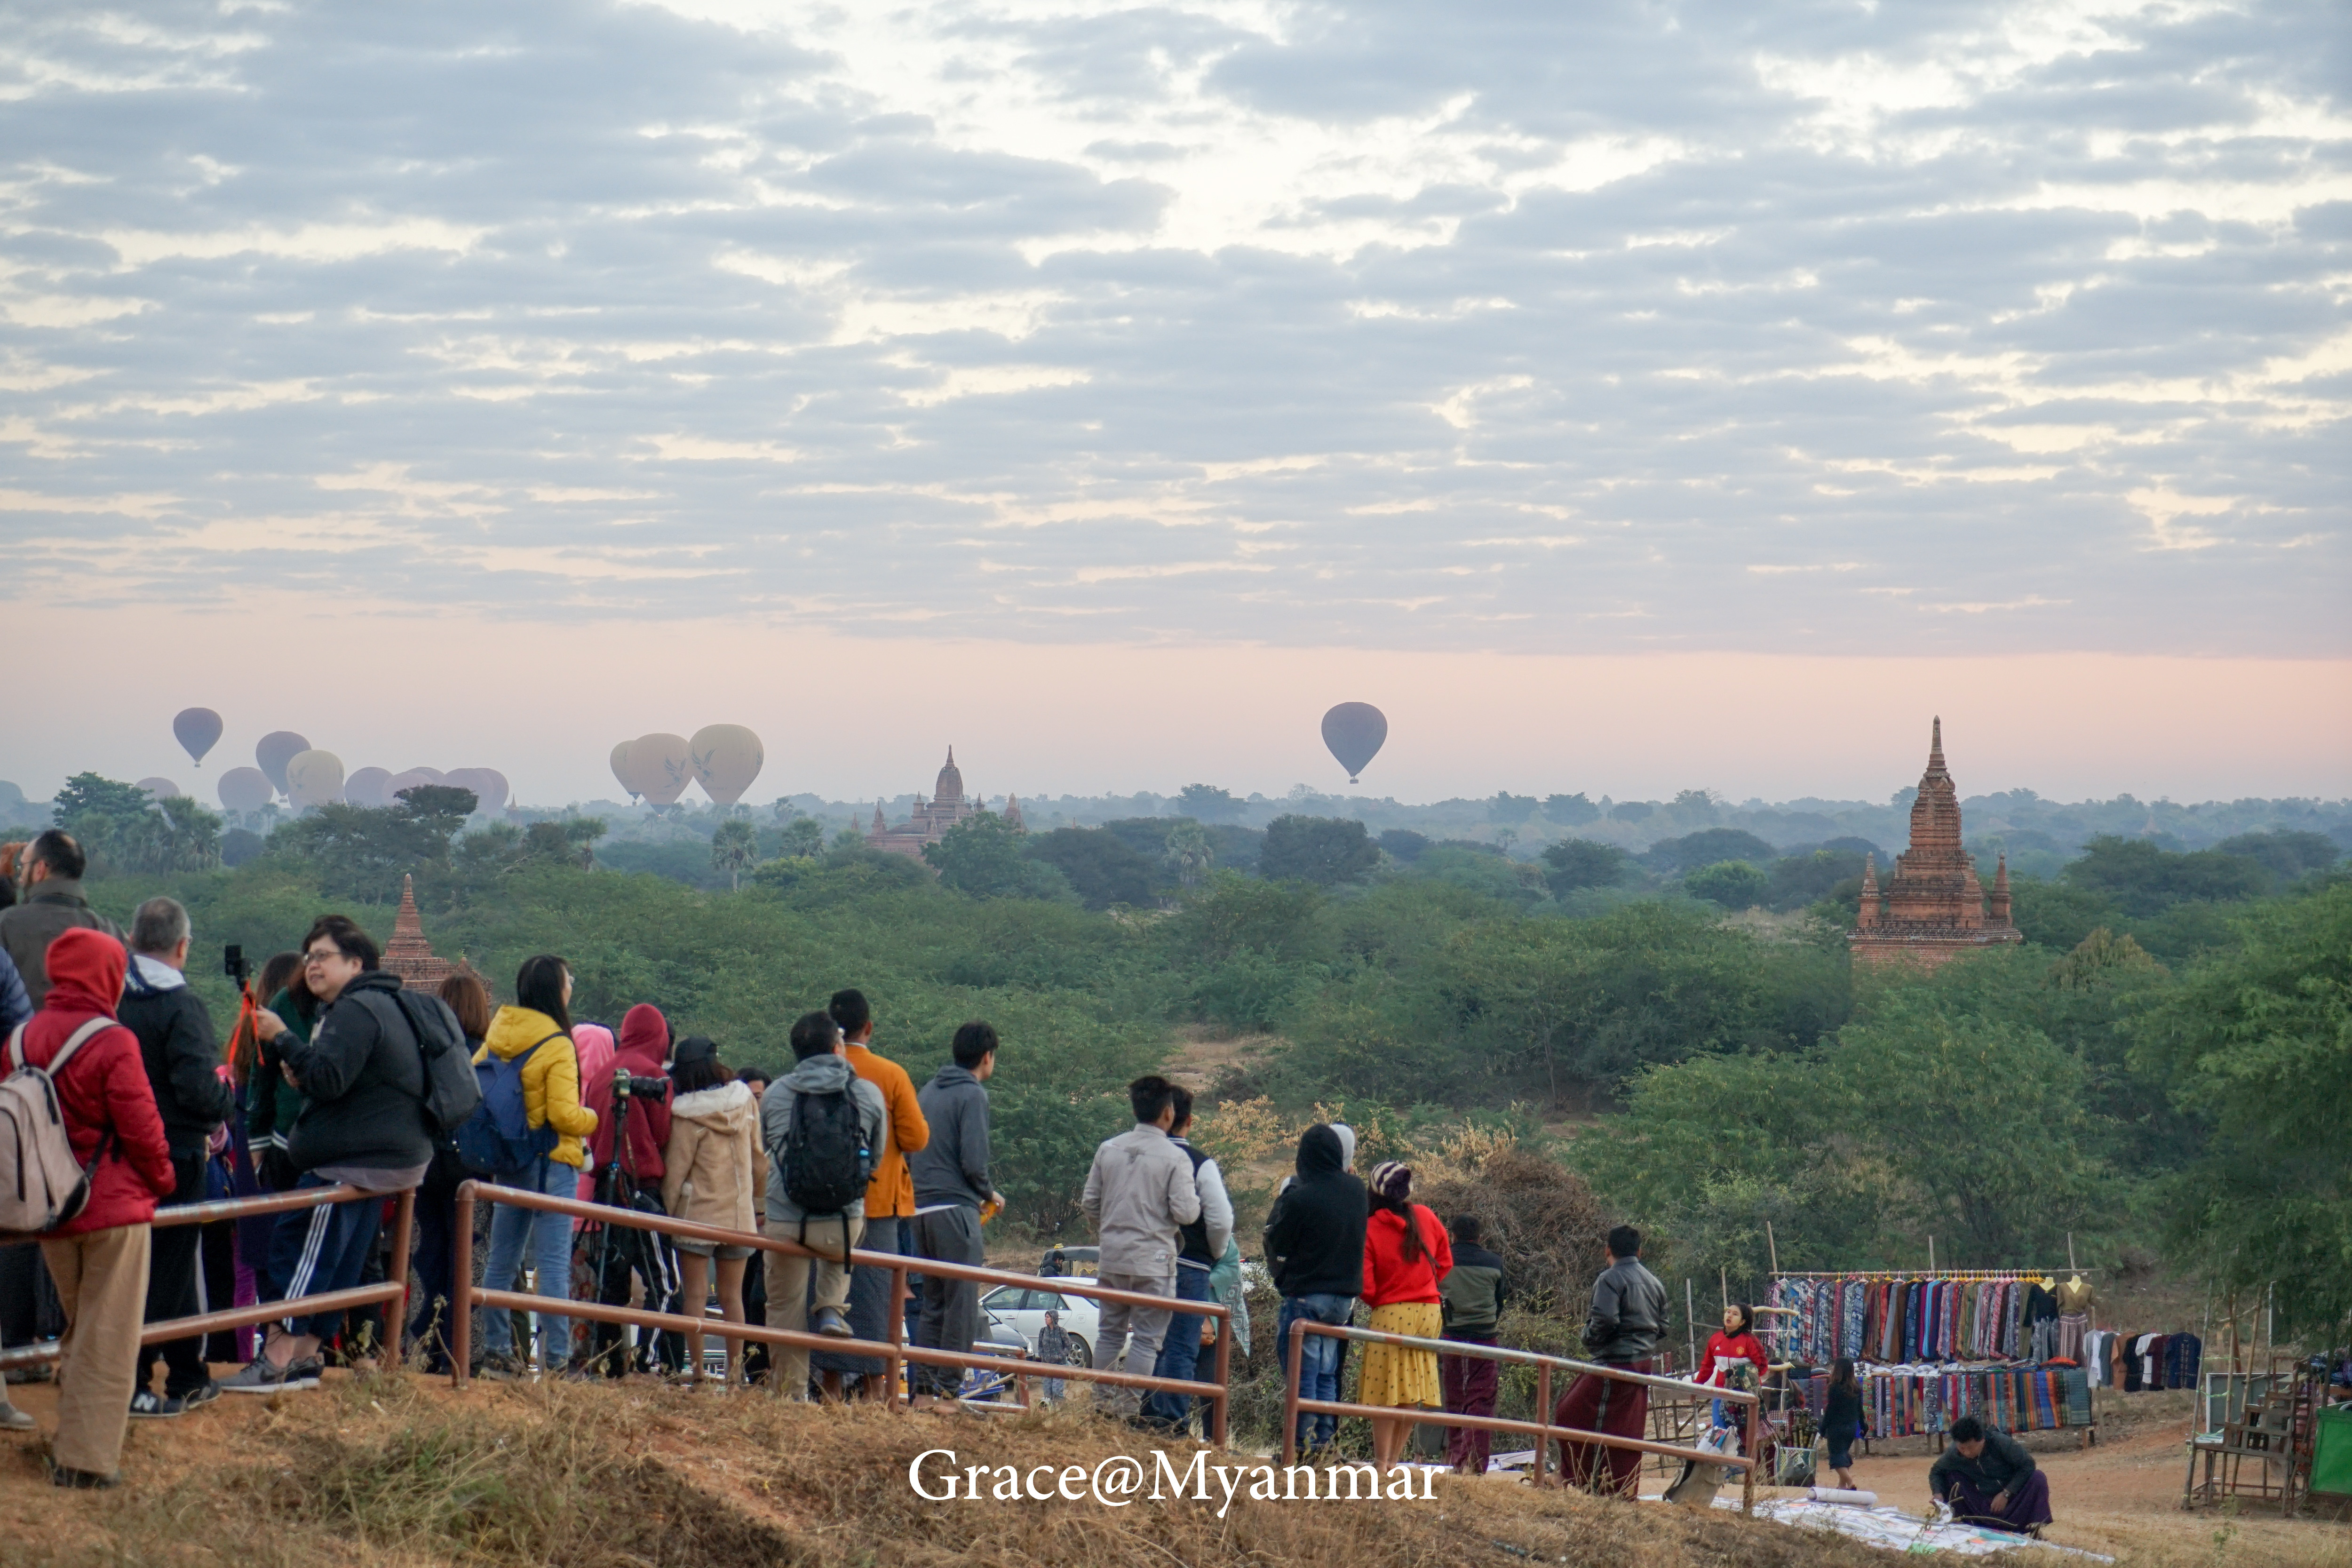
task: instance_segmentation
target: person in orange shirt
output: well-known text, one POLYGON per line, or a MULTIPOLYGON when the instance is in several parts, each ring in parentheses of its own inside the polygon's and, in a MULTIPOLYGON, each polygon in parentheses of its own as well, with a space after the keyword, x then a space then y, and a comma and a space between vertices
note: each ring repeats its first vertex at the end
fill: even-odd
MULTIPOLYGON (((914 1191, 905 1155, 927 1147, 930 1131, 919 1104, 916 1088, 905 1068, 870 1049, 875 1026, 871 1006, 862 992, 848 988, 833 994, 827 1010, 843 1032, 844 1054, 856 1075, 878 1088, 886 1104, 884 1145, 865 1199, 866 1227, 860 1248, 911 1256, 914 1191)), ((846 1314, 854 1337, 871 1342, 887 1341, 894 1276, 887 1268, 853 1268, 846 1314)), ((827 1397, 840 1397, 844 1374, 861 1376, 860 1398, 877 1402, 887 1396, 881 1359, 816 1350, 810 1362, 827 1397)))

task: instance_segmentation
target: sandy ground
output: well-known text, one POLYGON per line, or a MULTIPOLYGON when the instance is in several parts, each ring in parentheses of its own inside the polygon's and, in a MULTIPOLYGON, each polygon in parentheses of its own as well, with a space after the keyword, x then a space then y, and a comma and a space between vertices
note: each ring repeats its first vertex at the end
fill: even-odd
MULTIPOLYGON (((2158 1417, 2101 1426, 2099 1442, 2085 1450, 2074 1433, 2035 1434, 2027 1440, 2038 1467, 2049 1476, 2054 1522, 2044 1533, 2047 1540, 2131 1562, 2273 1563, 2352 1565, 2352 1528, 2316 1520, 2282 1520, 2272 1508, 2188 1511, 2182 1508, 2189 1425, 2183 1397, 2147 1414, 2158 1417)), ((1858 1487, 1876 1493, 1881 1501, 1924 1516, 1928 1501, 1927 1476, 1936 1450, 1922 1440, 1905 1440, 1892 1452, 1856 1456, 1852 1473, 1858 1487)), ((1654 1496, 1656 1478, 1644 1474, 1644 1492, 1654 1496)), ((1759 1496, 1798 1495, 1766 1489, 1759 1496)))

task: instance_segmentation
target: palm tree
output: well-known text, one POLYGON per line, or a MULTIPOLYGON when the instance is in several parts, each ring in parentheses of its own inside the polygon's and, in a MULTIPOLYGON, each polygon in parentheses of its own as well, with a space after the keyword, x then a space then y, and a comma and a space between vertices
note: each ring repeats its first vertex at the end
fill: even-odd
POLYGON ((1213 862, 1213 849, 1204 828, 1196 821, 1183 821, 1171 827, 1166 840, 1165 863, 1177 873, 1180 885, 1188 888, 1197 885, 1213 862))
POLYGON ((727 871, 730 876, 730 890, 740 890, 740 878, 742 870, 757 863, 757 841, 753 825, 745 818, 731 818, 719 825, 712 838, 711 866, 714 870, 727 871))

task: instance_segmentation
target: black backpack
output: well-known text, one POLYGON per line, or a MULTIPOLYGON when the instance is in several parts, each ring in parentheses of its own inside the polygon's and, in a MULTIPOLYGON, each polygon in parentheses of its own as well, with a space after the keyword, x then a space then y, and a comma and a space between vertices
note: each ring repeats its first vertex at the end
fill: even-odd
POLYGON ((800 1093, 795 1097, 792 1123, 781 1161, 787 1198, 806 1215, 845 1215, 847 1208, 863 1198, 872 1173, 873 1152, 866 1139, 861 1112, 854 1096, 856 1079, 844 1089, 822 1093, 800 1093))
POLYGON ((417 1047, 425 1069, 425 1109, 439 1138, 447 1139, 470 1118, 481 1103, 481 1093, 464 1033, 452 1009, 439 997, 404 987, 387 996, 373 990, 354 994, 383 1023, 387 1005, 403 1020, 417 1047))

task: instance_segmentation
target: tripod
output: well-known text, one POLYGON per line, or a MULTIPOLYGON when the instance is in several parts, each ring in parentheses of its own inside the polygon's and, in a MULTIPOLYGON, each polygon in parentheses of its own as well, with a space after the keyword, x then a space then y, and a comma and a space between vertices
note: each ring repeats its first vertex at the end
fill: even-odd
MULTIPOLYGON (((593 1269, 597 1300, 610 1305, 625 1303, 632 1271, 643 1279, 649 1301, 656 1310, 671 1307, 678 1288, 676 1260, 658 1233, 600 1223, 593 1269)), ((595 1201, 607 1206, 646 1212, 660 1212, 659 1204, 640 1189, 630 1152, 627 1121, 632 1095, 627 1089, 625 1069, 615 1068, 612 1156, 596 1172, 595 1201)), ((604 1375, 616 1377, 630 1370, 624 1353, 624 1330, 620 1325, 598 1323, 593 1330, 592 1361, 604 1375)), ((677 1334, 665 1331, 639 1352, 637 1371, 678 1362, 684 1349, 677 1334)))

